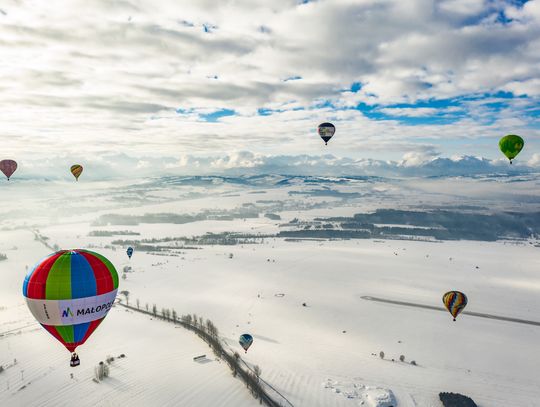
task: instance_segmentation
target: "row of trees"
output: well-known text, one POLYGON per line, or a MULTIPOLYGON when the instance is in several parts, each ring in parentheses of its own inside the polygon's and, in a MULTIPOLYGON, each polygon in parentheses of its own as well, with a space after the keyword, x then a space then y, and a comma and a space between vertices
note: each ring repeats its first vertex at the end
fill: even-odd
POLYGON ((159 312, 157 305, 153 304, 151 308, 147 302, 145 305, 145 310, 140 310, 140 300, 136 299, 136 310, 143 312, 176 324, 180 324, 186 328, 194 332, 210 346, 213 352, 218 358, 226 361, 230 368, 234 377, 240 376, 254 397, 262 403, 272 407, 279 407, 280 405, 268 396, 265 391, 260 378, 261 370, 259 366, 255 366, 251 369, 242 369, 243 361, 238 353, 230 354, 224 349, 219 336, 219 331, 216 325, 210 320, 196 314, 189 314, 179 317, 175 309, 163 308, 159 312))
MULTIPOLYGON (((195 314, 191 314, 181 316, 181 320, 184 325, 195 332, 200 337, 208 343, 217 357, 225 360, 230 367, 234 377, 240 376, 254 397, 259 400, 261 404, 264 400, 267 405, 276 406, 279 405, 271 400, 265 392, 262 384, 260 380, 261 370, 259 366, 254 366, 253 369, 244 370, 241 366, 242 361, 237 351, 230 355, 223 347, 219 335, 218 329, 211 320, 207 319, 204 322, 204 318, 195 314)), ((167 315, 167 309, 163 315, 167 315)))
MULTIPOLYGON (((385 355, 384 351, 382 351, 379 353, 379 357, 382 359, 386 358, 385 357, 385 355)), ((405 363, 405 357, 404 355, 400 355, 399 360, 404 363, 405 363)), ((415 361, 413 359, 410 363, 410 364, 415 366, 417 365, 415 361)), ((393 362, 395 361, 392 357, 391 361, 393 362)))

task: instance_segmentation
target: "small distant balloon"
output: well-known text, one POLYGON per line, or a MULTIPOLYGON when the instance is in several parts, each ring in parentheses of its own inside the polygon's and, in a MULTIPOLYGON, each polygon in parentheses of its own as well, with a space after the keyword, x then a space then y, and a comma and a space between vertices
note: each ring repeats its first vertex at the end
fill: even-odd
POLYGON ((249 334, 242 334, 239 339, 239 343, 245 351, 247 354, 247 350, 249 349, 253 342, 253 337, 249 334))
POLYGON ((443 295, 442 301, 447 309, 453 317, 453 320, 456 321, 456 317, 461 313, 466 306, 468 302, 467 298, 465 294, 459 291, 449 291, 443 295))
POLYGON ((7 178, 8 181, 17 168, 17 162, 13 160, 8 159, 0 161, 0 169, 4 174, 7 178))
POLYGON ((331 123, 326 122, 321 124, 318 127, 318 133, 325 143, 326 146, 328 142, 331 138, 332 138, 336 130, 335 126, 331 123))
POLYGON ((512 160, 520 153, 524 146, 524 140, 520 136, 516 135, 506 135, 500 139, 499 143, 499 147, 502 153, 510 160, 510 164, 512 164, 512 160))
POLYGON ((126 252, 130 260, 131 256, 132 257, 134 249, 132 247, 128 247, 126 252))
POLYGON ((71 166, 70 170, 73 175, 76 179, 78 182, 78 179, 82 173, 83 172, 83 168, 81 165, 77 164, 71 166))

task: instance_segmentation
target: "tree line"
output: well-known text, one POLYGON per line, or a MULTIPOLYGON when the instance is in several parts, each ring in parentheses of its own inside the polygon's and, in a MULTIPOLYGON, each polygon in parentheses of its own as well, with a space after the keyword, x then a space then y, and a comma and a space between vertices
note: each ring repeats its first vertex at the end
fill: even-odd
POLYGON ((264 386, 265 382, 260 378, 261 370, 259 366, 255 366, 251 369, 245 365, 238 352, 230 353, 224 348, 219 335, 219 330, 212 321, 196 314, 190 314, 179 316, 174 309, 162 308, 160 311, 155 303, 151 307, 147 302, 142 310, 140 302, 137 298, 135 307, 120 302, 119 305, 172 323, 180 325, 196 334, 208 344, 217 358, 225 361, 229 366, 234 377, 239 377, 245 384, 255 398, 259 400, 260 404, 264 404, 270 407, 280 407, 287 406, 292 407, 292 404, 285 399, 283 404, 275 400, 269 395, 264 386))

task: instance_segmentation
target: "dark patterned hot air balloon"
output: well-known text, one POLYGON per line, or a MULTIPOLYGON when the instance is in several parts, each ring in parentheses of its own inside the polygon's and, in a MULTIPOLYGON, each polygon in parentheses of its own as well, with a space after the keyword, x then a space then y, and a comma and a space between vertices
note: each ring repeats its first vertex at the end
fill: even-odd
POLYGON ((13 173, 15 172, 17 168, 17 162, 13 160, 8 159, 0 161, 0 169, 4 174, 7 178, 8 182, 13 173))
POLYGON ((318 127, 318 133, 325 143, 326 146, 328 142, 331 139, 334 134, 336 130, 334 125, 331 123, 326 122, 321 124, 318 127))
POLYGON ((81 165, 77 164, 71 166, 70 170, 73 175, 76 178, 77 182, 79 177, 83 171, 83 167, 81 165))

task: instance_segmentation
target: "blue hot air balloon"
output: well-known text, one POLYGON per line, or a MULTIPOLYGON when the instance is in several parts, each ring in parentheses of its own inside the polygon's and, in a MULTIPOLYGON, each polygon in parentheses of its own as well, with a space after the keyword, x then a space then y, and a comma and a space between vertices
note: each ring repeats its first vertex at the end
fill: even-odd
POLYGON ((253 337, 249 334, 242 334, 239 339, 239 343, 245 351, 247 354, 247 351, 252 344, 253 342, 253 337))

